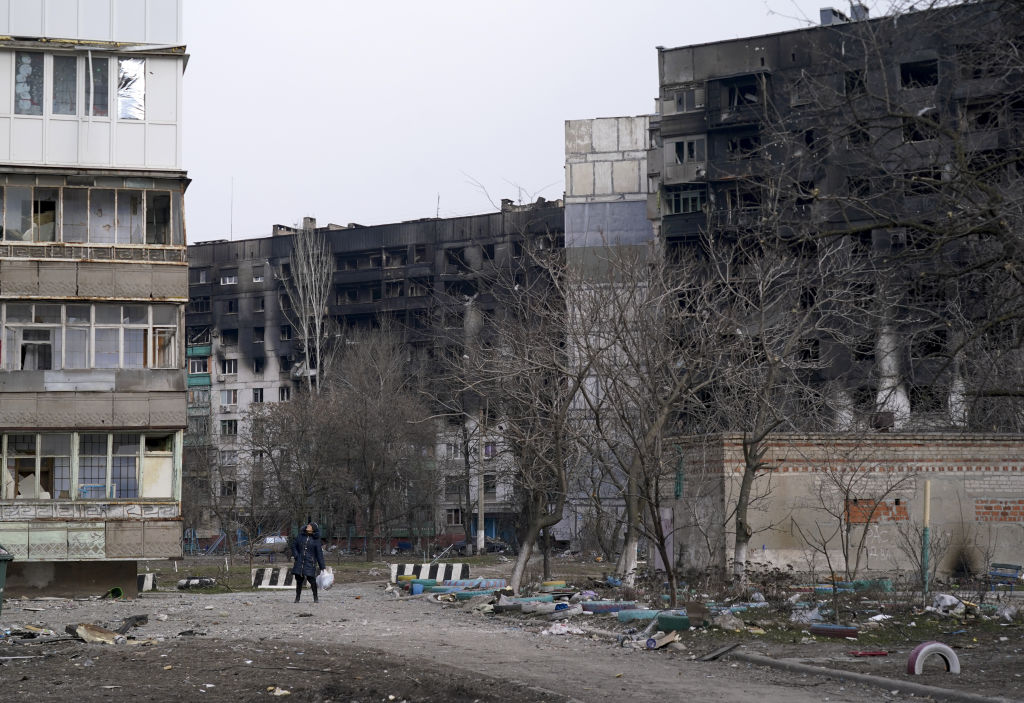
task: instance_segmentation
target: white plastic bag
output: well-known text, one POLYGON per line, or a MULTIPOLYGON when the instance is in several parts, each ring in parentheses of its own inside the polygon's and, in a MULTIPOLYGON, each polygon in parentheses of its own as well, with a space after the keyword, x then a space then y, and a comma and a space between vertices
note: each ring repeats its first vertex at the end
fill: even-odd
POLYGON ((327 591, 333 586, 334 580, 334 575, 332 567, 329 566, 319 572, 321 573, 317 577, 317 585, 319 589, 327 591))

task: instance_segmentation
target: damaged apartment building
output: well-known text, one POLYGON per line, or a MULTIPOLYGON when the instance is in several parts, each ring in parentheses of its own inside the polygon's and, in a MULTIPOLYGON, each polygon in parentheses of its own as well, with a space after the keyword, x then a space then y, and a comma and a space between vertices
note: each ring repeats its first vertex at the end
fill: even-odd
MULTIPOLYGON (((769 440, 755 486, 750 525, 758 559, 806 568, 810 533, 837 520, 856 530, 874 524, 863 566, 869 569, 906 568, 907 560, 894 547, 902 532, 922 526, 926 483, 931 482, 931 529, 949 539, 941 569, 987 569, 986 560, 1021 562, 1024 491, 1024 449, 1019 402, 1022 377, 1020 287, 1007 272, 1018 267, 1024 208, 1024 68, 1020 56, 1024 18, 1008 4, 997 1, 869 19, 866 7, 855 3, 850 14, 823 8, 820 27, 676 48, 658 48, 659 95, 650 126, 648 215, 666 256, 676 261, 705 260, 720 273, 715 280, 751 300, 770 286, 772 271, 817 271, 814 284, 786 272, 777 283, 792 288, 790 303, 758 309, 747 302, 722 303, 740 310, 722 345, 746 333, 767 348, 772 318, 790 315, 790 331, 806 325, 802 339, 787 349, 786 383, 818 390, 779 415, 778 433, 769 440)), ((692 439, 685 456, 694 498, 676 502, 676 553, 684 564, 725 563, 736 526, 723 517, 731 512, 744 468, 745 416, 740 413, 715 425, 726 430, 715 447, 692 439), (698 476, 711 486, 698 497, 698 476)), ((700 430, 700 421, 682 419, 677 430, 684 436, 700 430)))
MULTIPOLYGON (((495 269, 520 262, 526 238, 546 240, 551 247, 562 246, 563 214, 561 203, 539 202, 521 207, 506 201, 498 213, 448 219, 427 219, 375 226, 354 225, 317 227, 314 219, 306 218, 301 227, 274 226, 272 237, 199 243, 189 246, 189 302, 186 315, 188 408, 186 491, 193 498, 185 534, 198 548, 208 544, 232 524, 231 516, 213 509, 219 504, 230 505, 244 475, 246 458, 242 444, 247 410, 255 403, 287 402, 301 390, 307 370, 299 341, 283 306, 291 305, 282 279, 289 276, 295 236, 302 228, 322 234, 330 250, 332 290, 328 313, 348 330, 371 329, 385 325, 402 335, 415 357, 428 363, 446 353, 447 346, 463 344, 483 314, 492 312, 496 302, 483 283, 495 269)), ((467 523, 475 531, 476 510, 465 501, 466 487, 459 477, 467 457, 459 438, 463 421, 453 418, 439 426, 434 458, 442 473, 451 474, 440 488, 432 536, 443 542, 463 539, 467 523)), ((511 540, 516 511, 509 499, 511 489, 498 481, 497 472, 478 467, 499 464, 494 441, 484 438, 470 448, 474 478, 470 487, 475 502, 478 480, 484 481, 486 535, 511 540)), ((360 524, 337 525, 331 538, 362 540, 360 524)))
POLYGON ((101 593, 116 586, 129 595, 136 591, 137 561, 181 556, 181 465, 185 423, 184 310, 187 299, 187 255, 184 232, 183 196, 189 181, 181 166, 182 79, 187 59, 182 41, 182 0, 145 1, 4 2, 0 8, 0 486, 0 544, 15 557, 7 572, 8 592, 101 593))

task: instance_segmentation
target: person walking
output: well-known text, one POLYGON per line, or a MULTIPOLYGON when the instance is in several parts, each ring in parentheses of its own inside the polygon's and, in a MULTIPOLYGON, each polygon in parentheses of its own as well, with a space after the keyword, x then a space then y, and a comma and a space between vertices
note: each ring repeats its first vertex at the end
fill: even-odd
POLYGON ((295 562, 291 572, 295 578, 296 589, 295 602, 300 602, 301 592, 305 581, 308 581, 311 587, 314 602, 318 602, 318 592, 316 578, 320 571, 325 568, 320 534, 318 525, 310 520, 305 526, 292 545, 292 551, 295 562))

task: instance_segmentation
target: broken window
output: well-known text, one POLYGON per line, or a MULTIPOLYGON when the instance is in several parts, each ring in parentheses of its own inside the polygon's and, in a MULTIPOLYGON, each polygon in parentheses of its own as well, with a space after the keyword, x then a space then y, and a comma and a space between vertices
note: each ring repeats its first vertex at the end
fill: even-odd
POLYGON ((263 358, 257 357, 252 359, 253 372, 255 375, 260 376, 264 373, 265 365, 265 359, 263 358))
POLYGON ((253 327, 253 344, 263 344, 265 340, 265 327, 253 327))
POLYGON ((385 283, 384 290, 384 298, 393 298, 402 297, 404 294, 404 281, 389 281, 385 283))
POLYGON ((197 296, 192 298, 191 296, 186 308, 186 312, 193 313, 210 313, 210 296, 197 296))
POLYGON ((494 500, 497 496, 497 478, 495 474, 484 474, 483 480, 484 482, 484 495, 486 499, 494 500))
POLYGON ((137 434, 114 434, 113 438, 111 476, 111 480, 109 496, 114 499, 138 498, 138 473, 141 436, 137 434))
POLYGON ((705 187, 694 188, 676 187, 666 187, 664 191, 666 214, 686 214, 703 212, 707 203, 707 191, 705 187))
POLYGON ((145 120, 145 58, 118 58, 118 119, 145 120))
POLYGON ((220 486, 220 497, 233 497, 237 495, 237 482, 233 480, 222 480, 220 486))
POLYGON ((33 241, 44 242, 56 241, 57 215, 59 190, 55 188, 34 188, 33 193, 33 201, 32 218, 34 234, 33 241))
POLYGON ((238 314, 238 299, 229 299, 224 302, 224 314, 238 314))
POLYGON ((170 236, 171 209, 170 204, 170 193, 166 191, 146 191, 146 244, 152 244, 167 245, 171 243, 170 236))
POLYGON ((961 121, 962 129, 966 131, 981 131, 1000 128, 1002 122, 1000 105, 992 101, 976 101, 965 103, 961 107, 961 121))
POLYGON ((426 261, 426 246, 422 245, 417 245, 414 249, 414 263, 422 263, 426 261))
POLYGON ((291 388, 288 386, 280 386, 279 389, 279 402, 286 402, 290 401, 291 395, 291 388))
POLYGON ((844 74, 844 90, 847 97, 857 97, 866 94, 866 77, 864 69, 847 70, 844 74))
POLYGON ((753 105, 759 103, 759 81, 755 76, 727 85, 727 105, 731 107, 738 107, 746 105, 753 105))
POLYGON ((935 86, 938 82, 938 63, 935 58, 926 60, 902 63, 900 65, 900 75, 902 88, 915 88, 935 86))
POLYGON ((62 240, 66 242, 86 242, 88 235, 87 223, 88 219, 88 190, 84 188, 64 188, 63 192, 62 223, 62 240))
POLYGON ((286 341, 291 339, 291 327, 288 325, 282 325, 280 328, 280 340, 286 341))
POLYGON ((118 190, 117 195, 116 241, 119 244, 142 244, 144 223, 143 214, 143 200, 141 191, 133 190, 118 190))
POLYGON ((35 52, 15 52, 15 114, 41 116, 43 112, 44 80, 44 54, 35 52))
POLYGON ((7 464, 4 479, 4 498, 36 498, 38 493, 38 485, 36 479, 36 436, 32 434, 7 435, 7 464))
POLYGON ((264 278, 264 265, 254 265, 252 271, 253 271, 252 278, 253 282, 263 282, 264 278))
MULTIPOLYGON (((89 241, 97 243, 115 243, 115 231, 114 227, 115 221, 114 212, 115 190, 94 189, 89 194, 89 208, 88 215, 89 241)), ((65 196, 65 209, 67 206, 67 200, 65 196)))
POLYGON ((727 151, 730 158, 735 159, 745 159, 754 157, 757 153, 761 146, 760 135, 755 133, 755 134, 742 135, 730 137, 727 142, 727 151))
POLYGON ((53 56, 52 104, 52 112, 56 115, 77 115, 77 56, 53 56))
POLYGON ((904 141, 909 142, 917 142, 935 139, 938 135, 939 126, 934 120, 924 115, 919 116, 909 117, 903 118, 903 133, 904 141))
MULTIPOLYGON (((71 434, 42 434, 40 438, 40 458, 39 485, 42 491, 48 493, 50 497, 57 499, 71 499, 71 434)), ((41 494, 40 498, 47 497, 41 494)))
POLYGON ((680 140, 674 143, 674 150, 676 162, 680 164, 691 163, 703 163, 706 159, 706 141, 704 137, 698 137, 680 140))

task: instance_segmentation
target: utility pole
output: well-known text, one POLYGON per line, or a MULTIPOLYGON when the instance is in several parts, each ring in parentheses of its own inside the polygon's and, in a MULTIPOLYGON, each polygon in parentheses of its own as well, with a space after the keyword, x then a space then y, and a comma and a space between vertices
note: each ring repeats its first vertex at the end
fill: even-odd
POLYGON ((481 410, 480 422, 478 428, 479 459, 478 488, 478 517, 476 539, 476 554, 485 554, 485 489, 484 485, 486 428, 487 402, 485 398, 485 405, 481 410))

